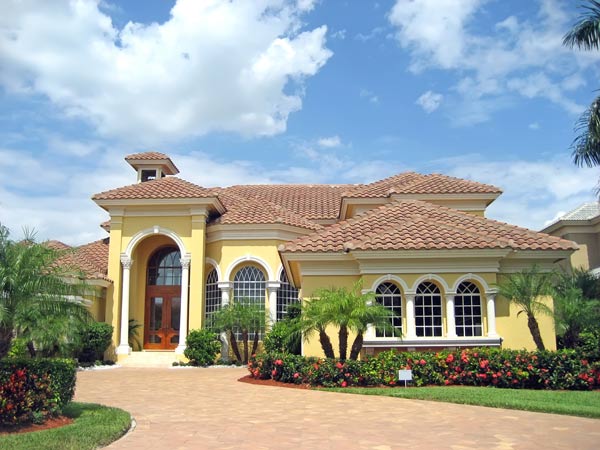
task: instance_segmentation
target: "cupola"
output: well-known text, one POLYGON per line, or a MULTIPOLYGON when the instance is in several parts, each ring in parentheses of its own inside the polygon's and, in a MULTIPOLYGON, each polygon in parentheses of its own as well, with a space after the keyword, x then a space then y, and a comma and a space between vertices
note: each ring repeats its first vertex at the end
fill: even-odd
POLYGON ((138 183, 162 178, 168 175, 175 175, 179 173, 178 169, 167 155, 157 152, 145 152, 128 155, 124 159, 137 171, 138 175, 137 179, 138 183))

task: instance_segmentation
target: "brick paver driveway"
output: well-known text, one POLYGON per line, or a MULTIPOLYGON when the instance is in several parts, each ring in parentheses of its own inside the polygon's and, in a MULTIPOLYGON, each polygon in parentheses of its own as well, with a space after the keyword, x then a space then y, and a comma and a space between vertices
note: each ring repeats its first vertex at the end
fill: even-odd
POLYGON ((597 449, 600 441, 600 420, 421 401, 331 393, 251 385, 235 381, 247 372, 242 369, 142 369, 120 368, 114 370, 79 372, 76 400, 116 406, 131 412, 137 422, 137 429, 110 447, 133 449, 221 449, 234 448, 263 449, 299 448, 314 449, 361 448, 384 449, 392 448, 505 449, 517 448, 554 449, 597 449))

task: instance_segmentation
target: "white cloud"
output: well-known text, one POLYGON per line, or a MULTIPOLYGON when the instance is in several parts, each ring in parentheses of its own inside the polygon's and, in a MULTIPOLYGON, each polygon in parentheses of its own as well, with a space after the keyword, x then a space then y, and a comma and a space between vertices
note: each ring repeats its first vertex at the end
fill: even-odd
POLYGON ((9 1, 3 7, 0 26, 4 31, 0 35, 0 85, 12 92, 44 95, 68 116, 82 117, 93 123, 102 134, 131 142, 145 144, 165 140, 198 136, 211 131, 227 131, 250 135, 271 135, 285 131, 288 116, 302 107, 303 80, 316 74, 332 54, 325 46, 326 26, 301 32, 301 15, 315 6, 312 0, 265 0, 257 2, 214 0, 178 0, 172 9, 170 19, 161 24, 127 23, 121 30, 115 26, 94 0, 74 0, 70 2, 9 1))
POLYGON ((361 98, 365 98, 371 103, 375 103, 373 104, 379 103, 379 96, 372 92, 372 91, 365 89, 361 89, 360 93, 359 94, 361 98))
POLYGON ((584 108, 569 97, 570 92, 584 85, 586 80, 581 76, 582 71, 593 68, 600 59, 597 52, 577 52, 562 46, 562 37, 569 28, 573 19, 566 11, 566 3, 555 0, 538 0, 538 13, 529 20, 520 20, 517 16, 511 15, 496 23, 494 29, 487 29, 485 35, 472 31, 479 20, 485 20, 485 9, 488 0, 397 0, 387 17, 396 30, 396 38, 400 46, 410 53, 410 70, 416 73, 429 69, 442 69, 452 72, 459 79, 453 90, 458 96, 453 102, 453 122, 461 125, 478 123, 489 119, 494 111, 514 104, 509 98, 531 99, 544 98, 560 106, 570 114, 579 114, 584 108))
POLYGON ((339 136, 335 135, 335 136, 319 138, 317 142, 320 147, 328 148, 332 148, 341 146, 342 144, 341 140, 339 136))
POLYGON ((381 27, 376 27, 372 29, 367 33, 358 33, 355 37, 355 39, 364 43, 376 38, 378 36, 385 32, 385 28, 381 27))
POLYGON ((334 39, 345 40, 347 32, 347 30, 345 29, 341 29, 332 33, 331 36, 334 39))
POLYGON ((438 93, 434 93, 433 91, 429 90, 420 96, 415 103, 420 106, 421 106, 424 111, 428 113, 431 113, 438 109, 441 104, 443 99, 443 95, 438 93))
POLYGON ((528 128, 532 130, 536 130, 540 129, 540 125, 539 122, 533 122, 528 125, 528 128))

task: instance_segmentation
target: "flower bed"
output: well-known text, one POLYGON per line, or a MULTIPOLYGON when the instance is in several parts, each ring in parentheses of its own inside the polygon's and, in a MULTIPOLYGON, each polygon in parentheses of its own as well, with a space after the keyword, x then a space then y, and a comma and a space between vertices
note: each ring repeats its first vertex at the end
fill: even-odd
POLYGON ((0 425, 13 425, 30 422, 41 423, 48 417, 59 414, 64 406, 71 400, 74 394, 76 375, 75 361, 66 359, 39 359, 7 359, 0 361, 0 425))
POLYGON ((435 352, 405 352, 387 351, 362 361, 342 361, 320 358, 310 358, 282 353, 259 354, 253 357, 248 365, 251 376, 260 379, 271 379, 288 383, 317 385, 326 387, 371 386, 383 385, 396 386, 398 369, 411 369, 413 373, 413 382, 416 386, 437 385, 493 386, 503 388, 591 390, 600 388, 600 362, 589 359, 576 352, 566 350, 554 352, 546 351, 535 352, 482 348, 435 352))

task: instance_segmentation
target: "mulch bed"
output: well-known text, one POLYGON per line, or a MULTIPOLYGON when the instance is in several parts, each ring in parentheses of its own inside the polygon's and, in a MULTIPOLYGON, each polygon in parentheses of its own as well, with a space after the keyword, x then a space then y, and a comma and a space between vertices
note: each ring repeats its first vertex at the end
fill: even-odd
POLYGON ((47 420, 42 424, 26 424, 11 426, 0 426, 0 436, 5 435, 24 433, 39 431, 56 428, 64 426, 71 424, 74 420, 71 418, 63 416, 54 417, 47 420))
POLYGON ((311 386, 307 384, 297 384, 285 383, 271 379, 254 379, 251 375, 247 375, 237 380, 240 382, 242 382, 255 385, 270 386, 289 388, 296 389, 302 389, 306 390, 311 389, 311 386))

